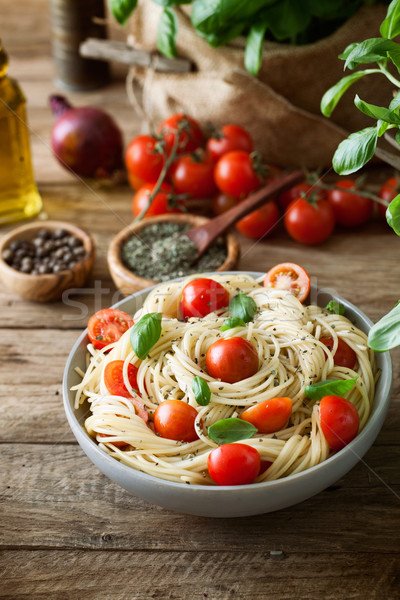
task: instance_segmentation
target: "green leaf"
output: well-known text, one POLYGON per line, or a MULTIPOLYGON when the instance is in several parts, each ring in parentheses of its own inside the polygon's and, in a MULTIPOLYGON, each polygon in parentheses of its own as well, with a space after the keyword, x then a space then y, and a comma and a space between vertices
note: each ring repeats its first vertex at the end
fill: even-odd
POLYGON ((220 331, 225 331, 233 328, 240 327, 245 327, 246 325, 245 321, 238 317, 231 317, 227 319, 226 319, 223 324, 220 328, 220 331))
POLYGON ((400 4, 398 0, 393 0, 388 7, 386 18, 384 20, 381 24, 380 29, 380 33, 383 38, 391 39, 395 37, 400 34, 400 4))
POLYGON ((360 131, 350 134, 348 138, 341 142, 335 152, 332 163, 335 171, 341 175, 345 175, 353 173, 361 168, 371 159, 374 154, 377 142, 378 133, 376 127, 369 127, 360 131))
POLYGON ((176 15, 170 8, 165 8, 158 22, 157 39, 157 46, 161 53, 171 59, 177 55, 176 46, 176 41, 178 26, 176 15))
POLYGON ((395 139, 398 145, 400 146, 400 130, 398 130, 395 135, 395 139))
POLYGON ((345 309, 344 305, 339 302, 335 300, 330 300, 324 309, 335 314, 342 315, 342 317, 345 313, 345 309))
POLYGON ((399 108, 400 106, 400 92, 398 92, 394 98, 391 101, 389 105, 389 110, 392 111, 393 111, 399 108))
POLYGON ((356 94, 354 101, 355 106, 362 112, 367 115, 378 120, 384 121, 390 124, 400 125, 400 115, 392 111, 387 108, 374 105, 366 102, 361 99, 356 94))
POLYGON ((111 12, 118 23, 122 25, 125 25, 128 19, 136 7, 137 3, 137 0, 109 0, 109 5, 111 12))
POLYGON ((160 338, 162 328, 161 323, 162 317, 162 313, 150 313, 143 316, 133 327, 130 336, 131 346, 135 353, 141 360, 145 359, 150 351, 160 338))
POLYGON ((249 297, 244 293, 240 292, 230 300, 229 306, 229 310, 232 316, 240 319, 246 323, 252 321, 257 311, 257 307, 256 303, 253 298, 249 297))
POLYGON ((203 378, 199 376, 195 376, 192 382, 192 390, 195 397, 197 403, 202 406, 205 406, 209 404, 211 396, 211 392, 208 384, 203 378))
POLYGON ((379 38, 371 38, 358 43, 352 44, 346 48, 343 54, 339 55, 339 58, 345 59, 344 71, 346 68, 353 69, 360 64, 376 62, 387 58, 387 54, 390 50, 396 52, 398 49, 398 44, 390 40, 379 38))
POLYGON ((320 108, 323 115, 327 117, 330 117, 337 104, 343 95, 351 85, 369 73, 366 71, 358 71, 344 77, 332 87, 326 91, 322 98, 320 108))
POLYGON ((357 375, 355 378, 343 380, 328 380, 316 383, 306 386, 305 391, 305 395, 309 398, 313 400, 321 400, 324 396, 331 395, 337 395, 342 396, 352 389, 358 377, 357 375))
POLYGON ((267 27, 267 22, 260 22, 256 23, 251 27, 246 43, 244 62, 245 66, 248 72, 255 76, 258 74, 262 61, 262 53, 265 34, 267 27))
POLYGON ((387 130, 390 126, 390 124, 389 123, 384 121, 378 120, 377 125, 377 131, 378 137, 381 137, 387 130))
POLYGON ((398 194, 390 203, 386 211, 386 219, 391 228, 393 229, 396 235, 400 236, 400 194, 398 194))
POLYGON ((220 445, 223 444, 231 443, 245 439, 249 439, 251 437, 258 431, 256 427, 250 423, 239 418, 229 418, 220 420, 215 423, 208 428, 208 436, 214 441, 220 445))
POLYGON ((400 302, 394 308, 371 327, 368 337, 368 344, 370 348, 376 352, 384 352, 396 347, 396 346, 400 345, 400 302))
POLYGON ((304 9, 303 3, 296 0, 281 0, 271 3, 267 8, 263 10, 262 14, 265 18, 268 26, 276 40, 280 41, 288 39, 294 40, 296 36, 307 28, 311 20, 311 16, 310 12, 304 9))

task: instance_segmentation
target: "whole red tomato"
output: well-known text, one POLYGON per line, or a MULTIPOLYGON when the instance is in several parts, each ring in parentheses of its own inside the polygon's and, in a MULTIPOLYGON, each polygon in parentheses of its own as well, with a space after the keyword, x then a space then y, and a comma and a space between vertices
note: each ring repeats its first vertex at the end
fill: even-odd
POLYGON ((279 221, 280 217, 279 210, 275 201, 271 200, 258 210, 254 211, 236 223, 236 227, 240 233, 250 238, 256 239, 260 239, 265 237, 274 230, 279 221))
POLYGON ((168 156, 170 154, 175 141, 177 132, 180 125, 183 127, 180 133, 176 154, 180 154, 193 152, 203 144, 204 136, 201 128, 199 124, 196 120, 185 114, 181 113, 177 113, 172 115, 163 121, 158 128, 157 132, 161 135, 165 143, 165 151, 168 156))
POLYGON ((215 167, 214 175, 215 181, 220 191, 235 198, 240 199, 247 197, 252 192, 259 188, 262 182, 255 169, 250 154, 243 151, 231 151, 221 157, 215 167))
POLYGON ((353 179, 343 179, 335 183, 335 186, 341 188, 329 190, 327 196, 334 212, 336 222, 346 227, 352 227, 360 225, 364 223, 370 218, 373 211, 373 201, 361 194, 356 194, 345 191, 349 189, 357 190, 356 183, 353 179))
POLYGON ((178 441, 189 442, 195 441, 198 437, 195 427, 195 420, 198 414, 195 408, 180 400, 170 399, 162 402, 157 407, 154 414, 154 428, 156 433, 162 437, 178 441))
POLYGON ((400 182, 398 176, 395 176, 388 179, 382 186, 379 191, 379 197, 386 202, 386 206, 379 204, 378 207, 379 213, 386 221, 386 213, 387 207, 392 200, 400 193, 400 182))
POLYGON ((298 198, 291 203, 288 208, 284 218, 284 222, 286 229, 291 237, 297 241, 304 244, 313 245, 318 244, 326 240, 331 234, 334 228, 335 222, 334 213, 329 201, 323 198, 312 202, 302 198, 298 198))
POLYGON ((337 451, 343 448, 355 438, 359 429, 359 416, 356 407, 348 400, 340 396, 330 395, 322 398, 320 404, 320 422, 322 432, 329 446, 332 450, 337 451))
POLYGON ((231 443, 222 445, 211 451, 208 457, 207 464, 208 471, 213 481, 219 485, 242 485, 251 484, 260 472, 261 463, 258 451, 254 448, 245 444, 239 443, 231 443))
POLYGON ((228 195, 222 193, 218 193, 213 197, 212 202, 212 208, 214 215, 218 215, 222 214, 238 204, 239 200, 228 195))
POLYGON ((228 383, 235 383, 252 376, 258 371, 259 365, 258 354, 253 344, 246 340, 240 337, 235 337, 231 338, 225 338, 215 341, 209 348, 206 355, 206 368, 210 376, 228 383))
POLYGON ((132 140, 128 146, 125 153, 125 163, 128 173, 128 178, 133 188, 136 189, 145 183, 152 183, 156 182, 162 170, 164 163, 164 155, 155 149, 158 142, 155 138, 149 135, 140 135, 132 140))
POLYGON ((207 142, 207 149, 212 159, 215 163, 225 154, 231 151, 237 150, 241 150, 247 153, 251 153, 255 147, 251 136, 246 129, 238 125, 232 124, 226 124, 221 129, 221 135, 217 137, 211 137, 207 142))
POLYGON ((210 196, 216 192, 216 186, 214 180, 214 165, 210 157, 207 153, 203 153, 202 156, 196 155, 186 155, 178 158, 171 169, 170 178, 177 193, 186 194, 193 198, 202 198, 210 196))
POLYGON ((214 280, 206 278, 199 278, 191 281, 186 284, 182 291, 182 297, 180 307, 181 316, 185 319, 192 317, 201 318, 214 311, 229 306, 229 294, 225 288, 218 282, 214 280))
MULTIPOLYGON (((183 203, 181 202, 171 205, 169 198, 172 193, 172 189, 170 185, 163 182, 161 190, 153 199, 150 208, 146 211, 145 216, 149 217, 169 213, 181 213, 183 209, 183 203)), ((138 217, 148 204, 149 198, 153 191, 156 184, 145 184, 133 195, 132 207, 133 217, 138 217)))

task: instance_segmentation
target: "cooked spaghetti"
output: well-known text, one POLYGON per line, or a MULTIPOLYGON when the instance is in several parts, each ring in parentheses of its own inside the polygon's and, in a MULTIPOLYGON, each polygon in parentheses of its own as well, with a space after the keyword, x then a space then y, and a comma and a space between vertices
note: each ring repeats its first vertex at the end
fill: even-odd
POLYGON ((218 445, 207 435, 208 427, 221 419, 239 417, 244 409, 269 399, 285 396, 292 400, 292 414, 286 428, 267 434, 257 433, 250 438, 240 441, 258 450, 261 460, 272 463, 254 482, 269 481, 303 471, 326 460, 331 453, 320 427, 318 404, 305 397, 305 386, 319 381, 357 378, 355 385, 345 396, 356 406, 360 419, 360 431, 368 420, 374 396, 376 373, 373 352, 367 347, 367 336, 344 317, 313 305, 305 306, 288 292, 262 287, 259 281, 245 274, 226 275, 211 277, 224 286, 231 298, 241 291, 254 299, 257 309, 254 319, 245 325, 222 331, 221 326, 230 315, 227 308, 211 313, 202 318, 191 318, 187 322, 178 320, 177 313, 183 287, 193 276, 183 281, 161 284, 151 292, 133 318, 136 324, 143 315, 154 312, 162 313, 162 335, 144 360, 140 360, 132 349, 129 330, 116 342, 99 351, 89 344, 86 373, 79 371, 83 381, 72 389, 76 390, 75 409, 86 400, 90 405, 90 415, 85 422, 86 429, 103 450, 126 465, 163 479, 190 484, 214 484, 207 470, 207 456, 218 445), (228 383, 212 378, 206 371, 205 358, 210 345, 217 340, 236 336, 243 337, 255 346, 259 360, 259 369, 254 375, 236 383, 228 383), (151 426, 156 407, 166 399, 175 399, 189 404, 197 410, 196 429, 199 438, 191 442, 174 441, 156 434, 151 426), (137 389, 149 415, 148 425, 138 414, 134 404, 129 398, 110 394, 104 382, 104 365, 115 360, 124 360, 123 375, 124 383, 133 398, 137 395, 131 386, 127 375, 129 363, 137 367, 137 389), (334 365, 334 357, 339 339, 343 340, 355 352, 357 359, 354 369, 334 365), (210 403, 205 406, 198 405, 192 390, 194 376, 201 376, 208 384, 211 394, 210 403), (326 335, 333 339, 333 349, 329 349, 319 340, 326 335))

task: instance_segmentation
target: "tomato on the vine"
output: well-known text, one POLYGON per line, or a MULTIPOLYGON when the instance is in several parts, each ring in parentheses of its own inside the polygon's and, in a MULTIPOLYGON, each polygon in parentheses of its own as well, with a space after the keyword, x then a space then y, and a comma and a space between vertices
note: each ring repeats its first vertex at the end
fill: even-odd
POLYGON ((254 167, 251 155, 243 151, 232 151, 223 155, 217 163, 215 167, 214 175, 215 181, 220 191, 235 198, 241 199, 246 197, 252 192, 259 188, 262 182, 254 167))
MULTIPOLYGON (((338 343, 336 351, 334 355, 334 364, 337 366, 341 366, 346 368, 353 369, 355 365, 357 360, 357 356, 353 349, 343 340, 340 338, 338 338, 338 343)), ((332 337, 323 337, 319 339, 331 352, 333 348, 334 342, 332 337)))
MULTIPOLYGON (((184 204, 180 201, 174 202, 170 201, 173 194, 172 188, 169 184, 163 183, 160 191, 156 195, 144 216, 149 217, 169 213, 182 213, 184 204)), ((148 204, 151 195, 156 185, 151 183, 143 186, 134 194, 132 202, 132 211, 134 218, 138 217, 148 204)))
POLYGON ((329 190, 327 194, 328 200, 332 207, 334 212, 336 222, 346 227, 351 227, 360 225, 364 223, 371 217, 373 210, 373 201, 369 198, 363 196, 361 192, 356 194, 345 190, 357 190, 356 183, 353 179, 343 179, 335 183, 336 187, 341 188, 329 190))
POLYGON ((210 196, 216 192, 216 186, 214 180, 214 164, 207 153, 202 153, 202 156, 195 154, 183 156, 177 159, 171 169, 170 178, 176 192, 180 194, 186 194, 192 198, 202 198, 210 196))
POLYGON ((400 192, 400 180, 398 176, 395 176, 388 179, 381 187, 378 194, 381 199, 386 202, 386 206, 379 204, 378 206, 379 214, 386 220, 386 213, 387 207, 390 203, 400 192))
POLYGON ((181 113, 176 113, 164 120, 159 126, 157 131, 164 141, 166 154, 169 155, 174 145, 179 126, 183 126, 182 130, 180 131, 176 153, 177 155, 192 152, 202 145, 204 138, 203 132, 199 124, 196 120, 185 114, 181 113))
POLYGON ((348 400, 340 396, 330 395, 322 398, 319 406, 321 430, 330 448, 335 451, 341 450, 356 437, 359 429, 359 415, 355 406, 348 400))
MULTIPOLYGON (((132 397, 125 385, 123 374, 123 370, 124 360, 115 360, 106 364, 104 371, 104 383, 110 394, 127 398, 134 404, 138 414, 144 421, 146 424, 148 421, 148 414, 142 400, 136 396, 132 397)), ((134 365, 130 364, 129 363, 127 373, 129 382, 134 391, 138 392, 137 374, 138 370, 134 365)))
POLYGON ((309 198, 311 194, 315 195, 319 199, 325 197, 325 192, 321 189, 316 186, 309 184, 305 182, 300 182, 302 183, 297 184, 285 192, 280 194, 277 199, 279 205, 283 211, 286 211, 289 206, 291 202, 304 195, 309 198))
POLYGON ((229 210, 238 204, 239 200, 238 199, 223 193, 217 193, 213 198, 211 204, 213 212, 217 216, 229 210))
POLYGON ((154 414, 154 428, 156 433, 162 437, 177 441, 190 442, 194 441, 199 438, 195 428, 195 420, 198 414, 196 409, 183 401, 174 399, 170 399, 162 402, 157 407, 154 414))
POLYGON ((240 414, 240 418, 254 425, 260 433, 269 434, 283 429, 289 420, 292 410, 292 400, 287 397, 276 397, 257 404, 246 409, 240 414))
POLYGON ((133 188, 136 189, 145 183, 155 183, 158 179, 161 173, 165 159, 162 152, 157 151, 156 147, 158 140, 152 136, 148 135, 140 135, 132 140, 128 146, 125 153, 125 163, 128 174, 128 178, 133 188))
POLYGON ((254 239, 260 239, 266 236, 274 230, 280 219, 280 214, 275 200, 271 200, 260 208, 247 215, 236 223, 236 227, 239 232, 248 237, 254 239))
POLYGON ((308 296, 310 289, 310 278, 307 272, 300 266, 295 263, 280 263, 269 270, 266 274, 263 283, 264 287, 284 290, 289 291, 294 295, 295 295, 300 302, 304 302, 308 296))
POLYGON ((247 153, 251 153, 255 147, 251 136, 246 129, 238 125, 232 124, 226 124, 221 129, 221 134, 218 136, 209 138, 206 147, 215 164, 224 154, 236 150, 241 150, 247 153))
POLYGON ((223 308, 229 306, 229 292, 218 282, 208 278, 199 278, 190 281, 184 287, 182 291, 182 297, 180 307, 181 317, 185 319, 192 317, 203 317, 212 312, 223 308))
POLYGON ((260 472, 261 463, 259 454, 257 450, 251 446, 240 443, 232 443, 219 446, 210 452, 207 462, 207 466, 209 474, 215 483, 222 486, 251 484, 260 472))
POLYGON ((118 341, 125 331, 134 325, 133 319, 126 313, 118 309, 106 308, 108 309, 101 309, 91 316, 88 322, 88 336, 90 341, 96 349, 101 349, 114 342, 118 341))
POLYGON ((334 212, 328 200, 324 198, 313 200, 308 200, 300 197, 293 201, 288 208, 284 218, 284 223, 287 231, 292 238, 301 243, 311 245, 318 244, 326 240, 331 234, 334 228, 335 222, 334 212))
POLYGON ((206 367, 207 371, 210 376, 228 383, 235 383, 253 376, 259 370, 259 361, 258 354, 254 345, 247 340, 240 337, 234 337, 232 338, 225 338, 215 341, 209 348, 206 355, 206 367))

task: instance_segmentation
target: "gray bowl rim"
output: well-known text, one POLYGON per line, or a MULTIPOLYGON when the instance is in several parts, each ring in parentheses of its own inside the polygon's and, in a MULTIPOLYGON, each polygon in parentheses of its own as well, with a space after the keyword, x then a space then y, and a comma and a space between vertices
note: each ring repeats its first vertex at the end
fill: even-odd
MULTIPOLYGON (((370 417, 362 431, 347 446, 324 461, 303 471, 276 480, 242 485, 225 486, 193 484, 189 486, 184 483, 170 481, 150 475, 124 464, 105 453, 89 435, 78 420, 73 407, 73 400, 68 385, 68 377, 70 370, 76 366, 73 361, 76 352, 83 342, 88 343, 86 328, 80 335, 71 350, 64 370, 63 383, 63 400, 65 413, 73 433, 79 444, 79 435, 83 435, 99 458, 106 462, 122 475, 133 478, 138 481, 142 480, 155 484, 178 489, 190 489, 197 491, 213 490, 217 494, 221 494, 229 490, 234 490, 239 493, 245 493, 254 488, 267 490, 280 485, 284 482, 292 482, 305 476, 316 474, 320 471, 327 469, 331 465, 342 460, 344 454, 354 452, 360 462, 362 458, 352 448, 362 444, 363 439, 369 436, 370 430, 374 428, 374 420, 380 420, 382 413, 386 413, 390 401, 392 380, 392 364, 389 352, 379 353, 382 374, 385 371, 385 378, 382 383, 382 388, 380 393, 382 400, 378 409, 373 405, 370 417)), ((318 295, 324 293, 343 304, 345 308, 356 315, 357 319, 361 320, 364 329, 372 327, 373 323, 368 316, 350 302, 337 294, 333 290, 326 288, 321 288, 312 283, 310 297, 315 291, 318 295)), ((135 298, 143 296, 143 300, 160 282, 150 287, 139 291, 115 303, 112 307, 121 309, 135 298)), ((257 279, 263 276, 265 272, 245 271, 236 271, 214 272, 202 273, 202 276, 237 275, 242 274, 249 275, 257 279)), ((179 277, 164 283, 181 281, 187 277, 179 277)), ((357 327, 362 328, 358 323, 357 327)))

